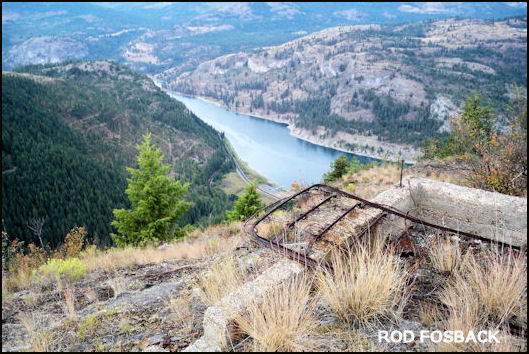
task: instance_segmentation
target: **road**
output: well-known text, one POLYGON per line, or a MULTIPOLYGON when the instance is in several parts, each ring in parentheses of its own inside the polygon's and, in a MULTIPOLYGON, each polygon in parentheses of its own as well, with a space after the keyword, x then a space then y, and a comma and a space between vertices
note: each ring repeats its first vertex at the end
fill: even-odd
MULTIPOLYGON (((285 193, 269 185, 265 184, 262 184, 257 187, 258 191, 265 195, 274 200, 278 200, 286 197, 285 193)), ((246 175, 240 166, 237 160, 233 155, 230 149, 225 146, 225 148, 228 153, 230 158, 234 161, 238 175, 244 180, 246 184, 251 184, 252 182, 246 175)), ((211 184, 214 177, 219 171, 215 171, 208 180, 208 184, 211 184)), ((161 124, 172 130, 176 132, 176 129, 162 122, 161 124)))
MULTIPOLYGON (((285 197, 284 193, 279 190, 278 189, 266 184, 262 184, 257 187, 258 191, 274 200, 279 200, 285 197)), ((251 184, 252 182, 246 175, 240 166, 236 158, 233 156, 231 150, 226 147, 227 152, 234 162, 236 167, 236 170, 239 175, 247 184, 251 184)))

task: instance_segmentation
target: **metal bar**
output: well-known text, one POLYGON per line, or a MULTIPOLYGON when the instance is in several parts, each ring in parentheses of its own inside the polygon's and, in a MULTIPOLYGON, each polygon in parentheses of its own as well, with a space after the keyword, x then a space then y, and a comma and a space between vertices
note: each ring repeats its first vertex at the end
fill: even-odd
POLYGON ((404 163, 404 159, 401 160, 400 176, 400 180, 399 187, 402 188, 402 183, 403 171, 404 163))
POLYGON ((364 205, 384 211, 385 213, 381 215, 367 228, 362 231, 358 237, 359 238, 363 237, 371 227, 375 226, 381 219, 389 214, 395 215, 415 223, 438 229, 444 231, 458 234, 491 243, 494 243, 514 249, 520 249, 520 247, 507 244, 497 240, 493 240, 474 234, 434 224, 418 218, 410 216, 396 209, 379 204, 348 193, 340 190, 334 187, 323 184, 315 184, 291 196, 270 205, 271 209, 262 216, 251 225, 249 232, 256 241, 264 245, 281 252, 290 258, 294 260, 309 266, 320 266, 332 273, 332 268, 327 265, 322 265, 313 259, 307 256, 313 245, 319 238, 340 220, 357 206, 364 205), (289 224, 293 225, 328 200, 334 196, 341 195, 360 202, 356 204, 325 229, 309 243, 309 247, 304 254, 285 247, 277 240, 266 239, 258 235, 255 230, 258 224, 275 211, 293 199, 313 189, 326 191, 334 193, 335 195, 328 197, 315 207, 312 208, 299 217, 294 222, 289 224))
POLYGON ((507 244, 497 240, 493 240, 477 235, 471 233, 458 230, 434 224, 408 215, 401 212, 367 200, 340 190, 334 187, 322 184, 317 184, 312 186, 313 187, 315 186, 326 189, 345 196, 359 201, 364 203, 368 206, 380 209, 390 214, 396 215, 403 218, 419 224, 449 232, 458 234, 472 238, 478 239, 490 243, 496 243, 503 246, 518 249, 521 247, 507 244))
POLYGON ((355 238, 351 238, 347 243, 348 249, 350 249, 353 243, 362 238, 369 230, 377 225, 383 218, 387 216, 388 215, 384 213, 379 216, 370 224, 361 231, 359 235, 355 238))
POLYGON ((273 208, 266 213, 261 217, 252 225, 252 229, 259 223, 271 214, 289 201, 306 192, 310 190, 311 189, 317 189, 320 187, 317 185, 313 185, 309 187, 308 187, 301 191, 285 199, 280 202, 273 208))
POLYGON ((278 243, 282 243, 285 237, 287 230, 291 228, 295 225, 295 223, 304 218, 309 214, 328 201, 332 198, 337 196, 334 194, 331 195, 318 204, 307 211, 290 223, 288 224, 286 228, 282 230, 282 232, 273 240, 278 243))
POLYGON ((360 205, 360 203, 358 203, 354 205, 341 215, 329 225, 315 237, 310 241, 305 252, 306 255, 310 254, 310 250, 311 251, 314 244, 316 242, 327 232, 337 223, 341 220, 349 213, 354 210, 354 209, 360 205))
POLYGON ((288 229, 294 226, 295 223, 304 218, 310 213, 312 212, 325 203, 337 195, 333 194, 332 195, 328 197, 318 204, 306 212, 304 213, 295 220, 288 224, 287 229, 288 229))

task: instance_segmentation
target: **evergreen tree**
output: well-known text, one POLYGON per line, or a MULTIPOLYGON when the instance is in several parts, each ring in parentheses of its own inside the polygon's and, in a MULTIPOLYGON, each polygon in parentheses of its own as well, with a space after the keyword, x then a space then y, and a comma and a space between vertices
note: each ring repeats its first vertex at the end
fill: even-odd
POLYGON ((234 205, 234 209, 226 212, 229 221, 243 221, 252 215, 264 206, 263 202, 261 201, 260 196, 257 192, 257 183, 253 183, 246 186, 246 193, 241 196, 237 200, 234 205))
POLYGON ((330 183, 342 177, 347 171, 350 165, 348 158, 345 155, 341 154, 335 161, 333 161, 330 166, 332 170, 324 174, 323 177, 324 183, 330 183))
POLYGON ((128 185, 126 192, 132 205, 132 209, 113 209, 115 219, 112 223, 121 235, 111 234, 112 237, 118 246, 128 245, 143 246, 149 243, 164 241, 183 236, 181 229, 177 226, 176 222, 184 213, 191 204, 183 200, 189 186, 188 182, 183 185, 178 181, 174 182, 171 178, 167 176, 170 170, 170 165, 162 165, 163 156, 160 150, 151 145, 151 135, 149 134, 144 137, 144 142, 137 146, 139 153, 137 160, 140 169, 127 168, 133 177, 127 179, 128 185))

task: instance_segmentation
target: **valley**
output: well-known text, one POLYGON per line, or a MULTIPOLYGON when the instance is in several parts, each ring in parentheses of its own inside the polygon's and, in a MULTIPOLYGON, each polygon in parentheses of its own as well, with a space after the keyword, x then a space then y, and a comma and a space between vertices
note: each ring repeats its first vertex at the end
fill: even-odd
POLYGON ((523 2, 310 2, 160 2, 26 3, 2 2, 2 351, 127 352, 405 352, 527 352, 527 4, 523 2), (495 340, 483 341, 479 335, 486 331, 495 340))
POLYGON ((264 48, 251 52, 241 52, 227 55, 202 63, 194 70, 182 73, 170 69, 155 76, 163 86, 171 90, 212 100, 230 110, 288 124, 293 135, 318 144, 355 153, 395 160, 400 157, 413 162, 420 154, 419 149, 425 138, 441 135, 450 129, 450 117, 457 113, 464 97, 477 90, 499 114, 505 113, 504 106, 512 95, 512 83, 523 87, 526 79, 526 16, 511 19, 496 21, 469 19, 450 19, 398 25, 362 25, 329 28, 278 46, 264 48))
POLYGON ((232 203, 218 185, 223 174, 235 170, 224 148, 224 142, 214 130, 191 113, 180 103, 166 95, 148 77, 136 73, 127 68, 108 61, 85 62, 29 66, 2 73, 2 184, 3 196, 2 211, 5 230, 30 244, 37 238, 26 225, 31 219, 42 218, 46 220, 42 233, 50 246, 56 246, 73 225, 87 225, 91 239, 107 246, 110 242, 112 212, 113 208, 127 206, 125 191, 127 173, 125 167, 134 165, 137 145, 147 132, 151 132, 154 141, 172 167, 170 175, 192 184, 188 198, 194 204, 183 217, 181 222, 199 225, 222 220, 226 209, 232 203))

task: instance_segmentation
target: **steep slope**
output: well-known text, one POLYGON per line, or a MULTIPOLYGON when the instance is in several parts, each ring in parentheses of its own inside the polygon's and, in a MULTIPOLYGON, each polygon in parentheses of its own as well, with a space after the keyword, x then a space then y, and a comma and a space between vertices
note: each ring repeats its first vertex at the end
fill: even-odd
POLYGON ((525 16, 500 20, 450 19, 398 25, 362 25, 330 28, 281 45, 223 56, 201 64, 195 70, 181 74, 174 70, 169 70, 156 76, 167 88, 184 93, 212 98, 232 110, 289 123, 294 134, 323 145, 345 149, 357 153, 381 156, 386 153, 395 158, 400 154, 408 158, 414 158, 424 139, 450 129, 448 116, 455 113, 465 97, 473 91, 481 93, 487 102, 501 113, 512 94, 512 82, 525 88, 527 84, 527 21, 525 16))
POLYGON ((45 218, 42 236, 51 246, 56 246, 73 226, 86 226, 90 236, 105 244, 110 244, 112 209, 126 206, 126 166, 135 166, 136 146, 148 130, 153 134, 153 143, 162 149, 166 162, 173 166, 172 175, 192 185, 187 198, 195 204, 182 219, 182 224, 220 222, 226 209, 231 205, 227 195, 217 186, 218 176, 232 169, 221 139, 214 130, 191 113, 181 104, 158 89, 150 79, 114 63, 100 61, 96 62, 24 67, 17 72, 2 72, 2 212, 5 229, 9 235, 30 242, 37 240, 26 225, 34 218, 45 218), (213 173, 217 177, 211 185, 207 182, 213 173))

